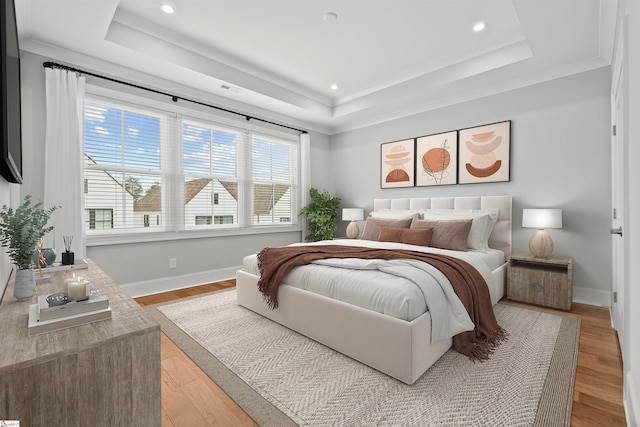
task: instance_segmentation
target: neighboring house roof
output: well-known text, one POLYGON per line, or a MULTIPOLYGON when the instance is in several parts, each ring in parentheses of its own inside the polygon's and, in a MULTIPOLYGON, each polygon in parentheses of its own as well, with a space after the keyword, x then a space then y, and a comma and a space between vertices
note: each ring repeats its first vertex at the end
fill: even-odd
MULTIPOLYGON (((134 197, 134 195, 121 182, 108 172, 103 170, 95 170, 95 172, 100 172, 105 174, 106 175, 120 186, 128 193, 133 197, 134 197)), ((92 163, 96 165, 98 164, 91 156, 85 153, 84 152, 85 157, 92 163)))
MULTIPOLYGON (((271 185, 267 184, 256 184, 254 196, 254 213, 260 215, 271 213, 272 208, 282 197, 290 187, 290 185, 280 184, 271 185)), ((144 196, 134 203, 134 212, 161 212, 161 188, 158 184, 149 189, 144 196)), ((212 179, 204 178, 185 182, 185 205, 189 203, 192 199, 210 183, 212 179)), ((238 186, 237 182, 232 182, 220 181, 220 183, 237 202, 238 199, 238 186)))
MULTIPOLYGON (((160 185, 153 185, 144 196, 134 203, 134 212, 157 212, 161 211, 161 189, 160 185)), ((211 179, 205 178, 202 178, 190 181, 185 183, 185 196, 184 205, 188 204, 195 196, 211 182, 211 179)))
MULTIPOLYGON (((290 187, 290 185, 280 184, 271 185, 267 184, 255 184, 254 189, 254 214, 268 214, 290 187)), ((220 181, 220 182, 236 201, 238 200, 238 186, 236 182, 228 182, 220 181)))

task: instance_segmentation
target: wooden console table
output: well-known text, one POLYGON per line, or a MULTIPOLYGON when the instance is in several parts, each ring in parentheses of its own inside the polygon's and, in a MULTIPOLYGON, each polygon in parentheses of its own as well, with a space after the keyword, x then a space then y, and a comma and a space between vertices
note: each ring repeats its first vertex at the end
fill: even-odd
POLYGON ((63 280, 75 273, 89 279, 92 286, 98 287, 109 300, 112 311, 112 319, 32 336, 28 335, 28 306, 37 302, 37 295, 26 301, 18 301, 13 296, 13 273, 0 306, 0 413, 0 420, 19 420, 22 427, 45 426, 161 426, 161 414, 160 327, 153 319, 97 266, 89 260, 89 268, 52 272, 50 283, 37 285, 37 292, 42 295, 64 291, 63 280))

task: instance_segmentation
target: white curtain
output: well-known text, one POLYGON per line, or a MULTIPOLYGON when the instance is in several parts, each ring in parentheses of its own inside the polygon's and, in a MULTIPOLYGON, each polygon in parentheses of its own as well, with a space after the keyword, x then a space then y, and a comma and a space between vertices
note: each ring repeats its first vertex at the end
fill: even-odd
POLYGON ((83 150, 83 118, 85 83, 85 78, 68 71, 46 68, 46 134, 45 138, 44 207, 61 206, 53 214, 49 224, 54 226, 53 230, 45 236, 44 246, 56 248, 59 259, 64 249, 63 236, 72 236, 71 251, 75 253, 75 260, 85 258, 83 193, 84 189, 83 150))
MULTIPOLYGON (((308 133, 301 133, 300 138, 301 166, 301 198, 300 202, 301 207, 306 206, 310 200, 309 191, 311 187, 311 180, 310 137, 308 133)), ((303 241, 307 234, 307 221, 305 216, 301 216, 302 236, 303 241)))

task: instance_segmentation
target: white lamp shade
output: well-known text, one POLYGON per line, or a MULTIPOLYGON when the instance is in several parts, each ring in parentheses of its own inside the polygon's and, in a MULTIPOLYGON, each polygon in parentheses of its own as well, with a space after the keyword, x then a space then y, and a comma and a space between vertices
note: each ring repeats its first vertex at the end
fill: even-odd
POLYGON ((522 226, 526 228, 536 228, 540 229, 555 228, 562 228, 562 209, 523 209, 523 213, 522 226))
POLYGON ((361 208, 343 208, 342 213, 342 219, 346 221, 360 221, 364 219, 364 210, 361 208))

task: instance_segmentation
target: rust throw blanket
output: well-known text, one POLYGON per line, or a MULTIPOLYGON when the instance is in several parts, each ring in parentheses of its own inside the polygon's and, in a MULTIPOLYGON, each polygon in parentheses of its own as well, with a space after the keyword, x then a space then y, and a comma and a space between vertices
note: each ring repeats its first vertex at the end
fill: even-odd
POLYGON ((473 360, 486 360, 499 343, 507 336, 506 331, 498 325, 493 309, 487 284, 481 274, 472 266, 465 261, 450 256, 406 250, 395 250, 337 245, 312 245, 308 246, 292 246, 263 249, 258 255, 258 263, 260 274, 258 286, 270 307, 274 309, 278 304, 277 298, 279 284, 284 277, 293 267, 306 264, 316 260, 332 258, 391 259, 411 259, 426 262, 439 269, 450 281, 455 292, 463 304, 475 326, 474 330, 460 333, 453 337, 454 348, 459 352, 468 356, 473 360))

